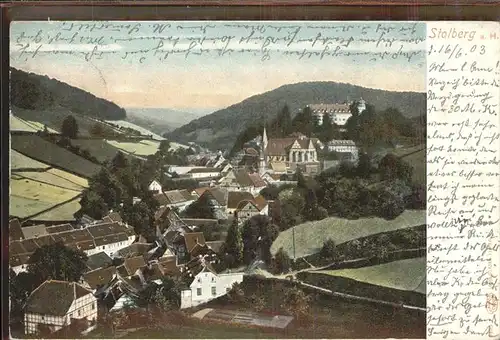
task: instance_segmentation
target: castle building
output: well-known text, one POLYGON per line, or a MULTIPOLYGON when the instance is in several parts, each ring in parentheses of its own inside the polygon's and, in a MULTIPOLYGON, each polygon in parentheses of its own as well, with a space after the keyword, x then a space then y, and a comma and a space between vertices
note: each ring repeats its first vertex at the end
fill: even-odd
MULTIPOLYGON (((352 115, 350 111, 350 103, 342 103, 326 104, 320 103, 322 104, 311 104, 306 107, 310 108, 313 116, 318 125, 322 125, 324 120, 324 115, 329 115, 331 121, 335 124, 340 126, 344 126, 352 115)), ((366 109, 366 102, 361 98, 358 103, 358 112, 361 113, 366 109)))

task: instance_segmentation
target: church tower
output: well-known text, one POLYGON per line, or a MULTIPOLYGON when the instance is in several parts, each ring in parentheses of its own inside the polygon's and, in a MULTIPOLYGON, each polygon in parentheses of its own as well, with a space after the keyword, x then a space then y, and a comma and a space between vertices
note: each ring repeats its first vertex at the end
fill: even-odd
POLYGON ((264 125, 264 128, 262 138, 262 142, 260 147, 259 158, 259 166, 258 164, 259 175, 263 175, 267 168, 265 153, 268 144, 268 140, 266 131, 266 127, 264 125))

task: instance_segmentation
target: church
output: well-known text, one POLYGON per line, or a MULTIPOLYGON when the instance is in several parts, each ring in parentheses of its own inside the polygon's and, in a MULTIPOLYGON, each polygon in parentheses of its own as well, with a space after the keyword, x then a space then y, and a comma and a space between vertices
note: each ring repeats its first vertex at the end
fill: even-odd
POLYGON ((264 129, 260 146, 259 165, 259 173, 263 174, 266 172, 278 173, 293 172, 298 168, 307 173, 318 173, 320 169, 317 150, 324 147, 318 138, 309 138, 300 133, 294 133, 285 138, 268 139, 265 127, 264 129))

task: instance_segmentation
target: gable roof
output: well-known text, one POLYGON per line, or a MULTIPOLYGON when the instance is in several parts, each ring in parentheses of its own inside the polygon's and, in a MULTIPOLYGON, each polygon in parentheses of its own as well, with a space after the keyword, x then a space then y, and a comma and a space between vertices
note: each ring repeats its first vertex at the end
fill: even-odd
POLYGON ((209 167, 205 167, 203 168, 195 168, 191 170, 188 172, 189 174, 198 173, 219 173, 220 171, 220 169, 219 168, 209 167))
POLYGON ((194 192, 199 196, 200 196, 207 190, 211 188, 209 187, 200 187, 202 188, 198 188, 194 189, 194 192))
POLYGON ((256 206, 259 210, 259 211, 266 207, 268 204, 267 200, 261 195, 257 195, 253 200, 256 206))
POLYGON ((236 191, 230 191, 232 192, 228 192, 228 200, 227 207, 230 209, 235 209, 237 208, 239 203, 244 200, 250 200, 254 199, 252 194, 248 192, 236 191))
POLYGON ((134 275, 137 270, 142 267, 146 266, 146 263, 143 256, 134 256, 136 257, 126 258, 123 264, 124 269, 125 269, 128 274, 128 276, 130 276, 134 275))
POLYGON ((206 244, 208 247, 212 249, 215 253, 219 253, 221 250, 221 249, 225 242, 223 241, 207 241, 206 244))
POLYGON ((220 188, 211 188, 203 193, 203 195, 209 195, 214 199, 216 200, 218 204, 222 206, 226 206, 227 205, 228 195, 228 191, 220 188))
POLYGON ((251 205, 257 209, 259 212, 260 210, 256 205, 253 201, 254 200, 244 200, 239 203, 237 208, 236 210, 237 212, 240 211, 249 205, 251 205))
POLYGON ((96 289, 111 282, 116 272, 116 268, 112 266, 105 268, 101 268, 88 272, 83 275, 83 279, 87 282, 92 289, 96 289))
POLYGON ((170 203, 167 197, 164 193, 158 193, 160 194, 155 194, 153 197, 160 206, 164 206, 165 205, 170 204, 170 203))
POLYGON ((314 147, 318 146, 319 138, 308 138, 302 135, 299 137, 291 137, 274 139, 270 139, 267 146, 265 151, 267 155, 272 156, 287 156, 289 152, 291 147, 296 143, 300 146, 301 149, 309 149, 311 141, 314 147))
POLYGON ((196 232, 192 233, 185 233, 184 236, 184 240, 186 247, 187 252, 191 252, 194 247, 198 244, 203 245, 205 245, 205 238, 203 233, 201 232, 196 232))
POLYGON ((116 252, 116 257, 129 258, 139 256, 144 256, 147 252, 153 248, 153 244, 151 243, 142 243, 136 242, 126 247, 122 248, 116 252))
POLYGON ((190 193, 186 190, 170 190, 172 191, 167 191, 163 193, 166 197, 168 203, 165 204, 175 204, 193 200, 193 198, 190 193))
POLYGON ((70 225, 72 224, 62 224, 60 225, 56 225, 48 227, 46 227, 46 229, 47 233, 51 234, 56 233, 67 231, 71 231, 75 229, 70 225))
POLYGON ((242 187, 248 187, 253 185, 253 182, 249 175, 247 171, 243 169, 241 169, 236 171, 235 172, 235 179, 238 184, 242 187))
POLYGON ((248 175, 254 187, 258 188, 267 186, 266 182, 264 181, 258 173, 253 173, 248 175))
POLYGON ((43 223, 39 225, 22 227, 22 232, 25 239, 29 239, 36 238, 42 236, 48 235, 47 230, 46 232, 46 227, 43 223))
POLYGON ((104 252, 100 252, 89 256, 88 255, 87 266, 90 270, 95 270, 99 268, 104 268, 110 266, 112 263, 112 259, 104 252))
POLYGON ((326 104, 320 103, 322 104, 311 104, 307 106, 311 109, 312 113, 323 113, 321 114, 328 113, 350 113, 350 111, 349 104, 345 103, 332 103, 326 104))
POLYGON ((9 221, 9 240, 11 241, 20 240, 24 238, 24 237, 19 220, 17 218, 9 221))
POLYGON ((285 162, 271 162, 270 161, 269 166, 273 171, 278 172, 286 172, 287 169, 286 164, 285 162))
POLYGON ((91 291, 77 283, 64 281, 48 280, 43 283, 30 294, 26 303, 25 312, 46 315, 64 316, 68 311, 73 301, 77 299, 92 293, 91 291))

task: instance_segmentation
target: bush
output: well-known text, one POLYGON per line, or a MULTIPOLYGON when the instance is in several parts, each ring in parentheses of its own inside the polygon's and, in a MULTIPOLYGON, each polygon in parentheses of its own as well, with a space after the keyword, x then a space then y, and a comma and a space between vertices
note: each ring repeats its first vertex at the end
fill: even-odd
POLYGON ((293 287, 285 292, 285 297, 281 308, 285 309, 289 313, 294 316, 298 319, 306 318, 309 314, 310 306, 309 307, 310 297, 305 294, 304 291, 297 287, 293 287))
POLYGON ((290 271, 291 265, 291 260, 289 256, 286 251, 284 251, 282 247, 277 252, 274 259, 272 268, 274 273, 277 274, 286 273, 290 271))
POLYGON ((326 258, 333 259, 335 256, 336 258, 336 244, 330 237, 329 239, 325 241, 321 250, 320 253, 321 256, 326 258))

